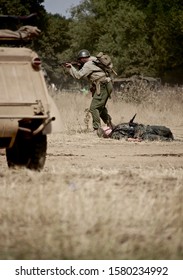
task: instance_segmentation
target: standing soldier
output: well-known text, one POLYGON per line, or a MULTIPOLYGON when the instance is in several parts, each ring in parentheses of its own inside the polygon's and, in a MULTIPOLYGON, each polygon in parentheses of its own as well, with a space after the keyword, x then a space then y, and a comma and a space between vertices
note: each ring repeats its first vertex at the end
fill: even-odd
POLYGON ((93 122, 93 128, 97 133, 98 137, 104 137, 104 132, 101 127, 101 123, 100 118, 102 119, 104 123, 113 128, 113 125, 111 121, 111 117, 108 113, 106 106, 106 104, 113 90, 113 86, 111 80, 111 78, 106 75, 105 71, 100 68, 97 64, 97 58, 90 55, 89 51, 85 49, 79 51, 78 56, 78 61, 81 63, 82 67, 80 70, 76 69, 71 63, 66 63, 65 66, 69 69, 70 75, 77 79, 86 78, 90 81, 91 85, 90 89, 92 93, 92 99, 90 107, 90 112, 92 116, 93 122))

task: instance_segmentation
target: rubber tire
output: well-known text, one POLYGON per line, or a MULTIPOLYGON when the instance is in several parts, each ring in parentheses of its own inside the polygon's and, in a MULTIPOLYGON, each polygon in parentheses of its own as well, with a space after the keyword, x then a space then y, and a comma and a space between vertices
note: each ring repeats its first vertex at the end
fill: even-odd
POLYGON ((42 170, 45 164, 46 159, 47 143, 47 136, 42 134, 37 134, 39 135, 34 136, 34 138, 32 138, 31 147, 31 153, 29 161, 27 167, 28 168, 30 169, 39 171, 42 170))
POLYGON ((24 138, 21 133, 22 132, 18 133, 13 146, 10 148, 6 149, 6 155, 8 167, 12 168, 21 167, 26 167, 26 168, 39 171, 43 169, 45 162, 46 158, 47 144, 47 136, 42 134, 41 133, 29 139, 24 138))

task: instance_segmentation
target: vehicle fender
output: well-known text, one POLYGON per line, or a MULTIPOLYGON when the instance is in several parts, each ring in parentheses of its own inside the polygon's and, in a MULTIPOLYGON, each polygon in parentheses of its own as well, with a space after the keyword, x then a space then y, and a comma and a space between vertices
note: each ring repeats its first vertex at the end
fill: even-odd
POLYGON ((12 147, 16 137, 18 130, 18 121, 15 119, 0 119, 0 138, 9 138, 7 137, 11 138, 11 141, 9 142, 9 146, 5 148, 9 148, 12 147))
POLYGON ((49 94, 48 99, 50 107, 50 116, 51 118, 55 118, 55 120, 50 122, 44 129, 43 132, 43 134, 57 133, 62 131, 62 123, 60 114, 59 110, 56 105, 52 97, 49 94))

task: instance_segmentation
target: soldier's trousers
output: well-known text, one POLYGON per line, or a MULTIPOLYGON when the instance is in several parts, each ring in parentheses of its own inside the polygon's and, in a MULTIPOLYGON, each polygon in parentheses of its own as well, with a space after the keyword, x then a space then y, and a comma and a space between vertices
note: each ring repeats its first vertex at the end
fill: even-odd
POLYGON ((93 122, 93 128, 95 129, 99 129, 97 128, 101 127, 101 123, 100 118, 102 119, 105 124, 107 124, 111 122, 111 117, 108 113, 108 111, 106 107, 106 104, 111 93, 113 89, 112 83, 110 82, 103 84, 100 85, 100 94, 98 94, 95 92, 92 99, 90 107, 90 112, 92 116, 93 122))

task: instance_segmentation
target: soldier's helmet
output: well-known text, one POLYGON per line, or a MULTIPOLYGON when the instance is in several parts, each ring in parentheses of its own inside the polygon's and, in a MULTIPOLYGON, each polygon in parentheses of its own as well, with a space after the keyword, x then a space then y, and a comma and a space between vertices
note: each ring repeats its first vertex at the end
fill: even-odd
POLYGON ((83 49, 79 51, 78 55, 78 59, 83 58, 91 57, 90 56, 90 52, 88 50, 84 49, 83 49))

